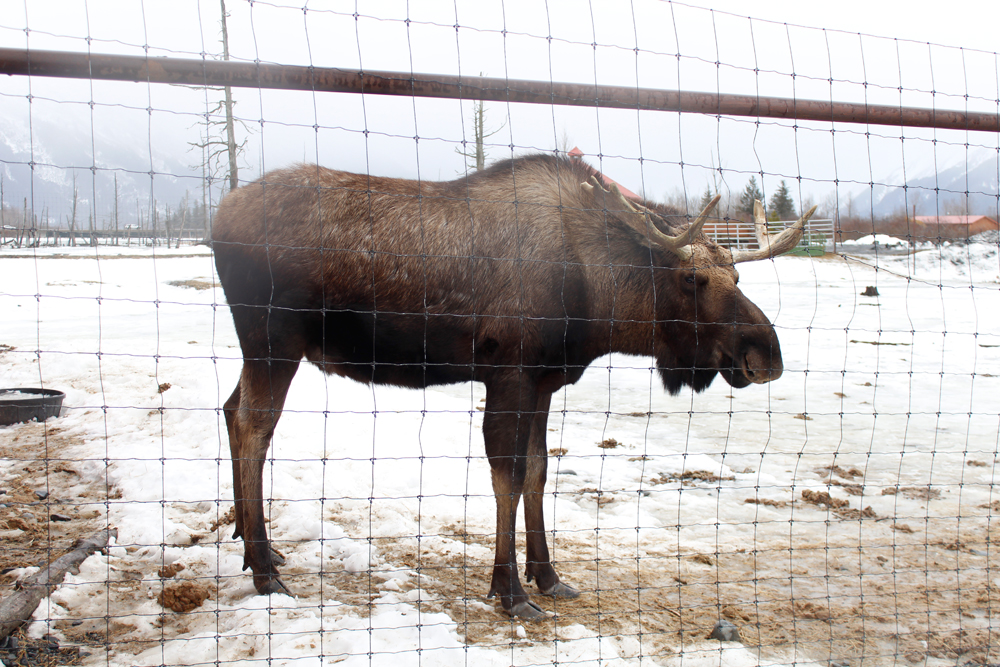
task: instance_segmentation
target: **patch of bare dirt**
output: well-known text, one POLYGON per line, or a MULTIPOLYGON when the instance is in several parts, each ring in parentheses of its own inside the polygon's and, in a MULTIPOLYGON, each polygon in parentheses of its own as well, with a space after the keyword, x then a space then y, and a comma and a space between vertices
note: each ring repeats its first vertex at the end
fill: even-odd
POLYGON ((833 479, 828 480, 828 482, 831 486, 837 486, 841 488, 850 495, 856 496, 860 496, 864 495, 864 486, 859 484, 846 483, 833 479))
POLYGON ((788 506, 788 501, 781 501, 765 498, 748 498, 743 501, 748 504, 758 504, 760 505, 778 508, 783 508, 788 506))
MULTIPOLYGON (((79 539, 88 537, 107 526, 107 504, 111 495, 101 479, 88 478, 79 471, 90 462, 74 460, 74 449, 82 442, 72 434, 64 432, 56 419, 41 423, 35 422, 12 426, 0 441, 0 456, 8 465, 0 485, 0 542, 0 574, 12 569, 44 565, 65 552, 79 539)), ((0 596, 12 582, 6 577, 0 580, 0 596)))
POLYGON ((858 477, 863 477, 864 473, 856 467, 845 469, 838 465, 832 465, 816 469, 819 473, 839 476, 843 478, 852 480, 858 477))
POLYGON ((705 470, 688 470, 680 474, 672 473, 668 473, 662 474, 650 480, 651 484, 656 485, 674 482, 679 482, 684 486, 695 486, 699 483, 707 483, 716 484, 723 481, 735 481, 735 476, 720 476, 705 470))
POLYGON ((172 578, 185 569, 185 565, 181 563, 176 563, 159 568, 157 572, 158 576, 162 578, 172 578))
MULTIPOLYGON (((463 544, 492 547, 492 536, 467 532, 458 526, 448 526, 440 535, 457 540, 452 549, 400 549, 398 541, 379 541, 378 550, 384 562, 416 571, 421 593, 415 604, 426 612, 447 612, 468 644, 496 647, 515 641, 514 628, 520 624, 532 644, 558 642, 567 626, 579 624, 594 636, 640 640, 644 657, 673 657, 680 648, 703 640, 720 617, 736 623, 746 644, 768 656, 792 650, 817 662, 833 661, 855 665, 900 665, 922 663, 928 656, 986 665, 997 662, 997 651, 986 646, 990 624, 988 611, 1000 605, 1000 589, 990 581, 986 558, 964 550, 957 553, 946 545, 902 544, 888 531, 859 549, 856 531, 819 545, 794 545, 787 551, 733 551, 715 554, 679 554, 643 549, 643 557, 610 555, 607 544, 598 550, 593 541, 560 534, 554 549, 562 561, 554 564, 563 580, 581 589, 581 598, 557 601, 539 594, 533 585, 524 584, 536 603, 555 617, 532 623, 506 618, 495 601, 484 599, 490 585, 492 557, 471 557, 463 552, 463 544)), ((324 586, 336 586, 338 601, 356 605, 356 614, 368 614, 382 579, 362 573, 329 572, 323 574, 324 586)), ((402 588, 412 591, 416 584, 408 583, 402 588)))
POLYGON ((806 489, 802 491, 802 499, 808 503, 825 507, 829 509, 840 509, 849 507, 849 501, 832 497, 828 492, 820 492, 806 489))
POLYGON ((850 501, 833 497, 827 492, 820 492, 807 489, 802 491, 802 499, 806 502, 820 507, 824 507, 831 511, 840 518, 846 520, 875 519, 879 518, 872 507, 868 506, 862 509, 850 508, 850 501))
POLYGON ((900 494, 909 499, 918 500, 932 500, 941 497, 941 490, 929 487, 931 486, 913 487, 900 487, 890 487, 882 489, 882 495, 895 495, 900 494))
POLYGON ((168 285, 189 288, 197 290, 203 290, 212 289, 215 285, 211 282, 206 280, 192 279, 185 280, 168 281, 168 285))

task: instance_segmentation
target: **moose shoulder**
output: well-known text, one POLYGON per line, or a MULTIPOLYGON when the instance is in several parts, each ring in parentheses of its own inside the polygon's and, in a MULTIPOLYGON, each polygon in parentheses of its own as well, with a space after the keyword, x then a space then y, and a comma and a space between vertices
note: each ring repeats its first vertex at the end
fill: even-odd
POLYGON ((783 371, 778 339, 767 317, 737 288, 736 262, 773 256, 796 245, 811 211, 782 235, 768 236, 759 202, 756 219, 760 249, 733 254, 706 239, 699 230, 717 199, 693 222, 662 206, 625 199, 614 185, 606 189, 587 164, 538 154, 508 161, 449 183, 380 178, 304 165, 274 172, 229 194, 220 206, 213 233, 217 270, 231 309, 244 360, 240 381, 224 406, 233 463, 237 537, 244 538, 245 558, 259 593, 287 592, 276 568, 281 558, 270 548, 263 518, 262 467, 290 384, 302 359, 356 381, 414 387, 471 381, 484 382, 487 394, 483 432, 497 506, 496 550, 490 594, 498 596, 506 613, 530 619, 544 614, 525 592, 518 575, 514 534, 517 508, 523 497, 526 544, 525 575, 546 595, 575 598, 579 592, 561 581, 550 562, 541 507, 546 473, 546 424, 552 392, 579 379, 592 360, 611 352, 654 357, 666 390, 675 394, 685 385, 704 391, 718 372, 735 388, 776 379, 783 371))

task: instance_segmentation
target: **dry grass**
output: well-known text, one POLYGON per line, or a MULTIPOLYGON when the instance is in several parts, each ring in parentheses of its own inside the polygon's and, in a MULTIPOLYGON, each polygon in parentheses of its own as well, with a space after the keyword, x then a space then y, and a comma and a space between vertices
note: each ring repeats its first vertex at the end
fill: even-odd
MULTIPOLYGON (((45 565, 67 551, 77 539, 89 536, 106 527, 107 503, 109 499, 106 487, 98 480, 88 479, 78 471, 79 462, 67 454, 79 442, 56 425, 34 422, 19 426, 10 437, 0 438, 0 457, 7 465, 0 487, 6 492, 0 496, 0 530, 3 534, 3 547, 0 551, 0 571, 5 572, 11 569, 45 565), (51 521, 52 515, 60 515, 70 521, 51 521)), ((0 592, 12 583, 8 576, 0 579, 0 592)))

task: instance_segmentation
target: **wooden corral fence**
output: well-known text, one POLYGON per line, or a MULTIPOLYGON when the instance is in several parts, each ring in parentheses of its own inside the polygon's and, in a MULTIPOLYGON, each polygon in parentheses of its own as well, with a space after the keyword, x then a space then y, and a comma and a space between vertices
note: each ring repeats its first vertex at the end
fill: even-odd
MULTIPOLYGON (((704 233, 715 242, 732 249, 751 250, 759 247, 753 223, 732 219, 727 220, 709 220, 703 227, 704 233)), ((807 222, 804 234, 797 248, 791 251, 794 254, 822 255, 828 249, 835 252, 834 225, 833 219, 812 219, 807 222)), ((797 221, 776 221, 768 223, 769 233, 778 233, 797 221)))

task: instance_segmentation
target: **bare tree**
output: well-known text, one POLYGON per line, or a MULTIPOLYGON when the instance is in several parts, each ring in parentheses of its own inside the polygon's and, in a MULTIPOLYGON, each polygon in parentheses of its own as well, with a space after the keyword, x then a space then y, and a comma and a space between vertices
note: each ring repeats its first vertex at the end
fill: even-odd
MULTIPOLYGON (((204 235, 207 240, 210 233, 209 202, 212 196, 211 189, 214 183, 220 178, 228 182, 228 190, 232 190, 239 186, 239 160, 244 154, 248 139, 246 135, 241 142, 237 142, 237 123, 247 136, 252 131, 244 122, 234 116, 235 101, 230 86, 208 89, 222 93, 222 97, 204 115, 204 120, 200 123, 199 140, 188 144, 193 148, 200 151, 200 168, 202 172, 202 195, 204 235)), ((228 61, 230 58, 228 39, 227 12, 224 0, 220 0, 221 14, 221 39, 223 48, 222 59, 228 61)))
POLYGON ((556 150, 557 154, 564 157, 567 156, 572 146, 568 132, 565 128, 561 131, 556 150))
POLYGON ((76 175, 74 172, 73 181, 73 192, 72 213, 71 217, 67 217, 69 227, 70 245, 75 247, 75 234, 78 199, 78 190, 76 180, 76 175))
POLYGON ((113 212, 114 234, 114 245, 118 245, 119 219, 119 192, 118 188, 117 173, 114 176, 114 205, 113 212))
MULTIPOLYGON (((486 138, 493 136, 502 130, 506 123, 503 124, 498 128, 488 133, 485 130, 485 103, 481 100, 473 104, 473 125, 474 145, 471 150, 464 141, 462 146, 467 150, 455 149, 456 153, 466 158, 466 168, 478 171, 485 167, 486 155, 484 142, 486 138)), ((480 76, 484 75, 481 71, 480 76)))
MULTIPOLYGON (((226 148, 228 155, 230 191, 235 190, 238 186, 238 169, 236 152, 235 131, 233 119, 233 103, 231 86, 224 86, 225 97, 224 101, 226 124, 226 148)), ((228 62, 230 58, 228 44, 227 13, 224 0, 220 0, 221 8, 221 20, 223 51, 223 59, 228 62)))

